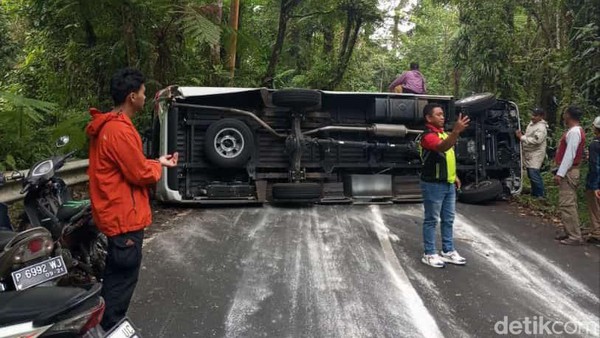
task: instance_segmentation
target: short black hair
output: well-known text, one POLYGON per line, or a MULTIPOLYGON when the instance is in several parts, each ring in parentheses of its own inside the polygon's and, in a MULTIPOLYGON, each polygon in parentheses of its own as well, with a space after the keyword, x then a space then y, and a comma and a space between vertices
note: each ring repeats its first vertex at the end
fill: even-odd
POLYGON ((532 109, 532 115, 535 116, 545 116, 545 114, 546 114, 544 109, 540 107, 536 107, 532 109))
POLYGON ((442 105, 441 105, 437 103, 429 103, 424 107, 423 112, 423 117, 426 118, 427 116, 431 116, 433 114, 433 110, 436 108, 441 108, 443 109, 442 105))
POLYGON ((580 121, 582 116, 583 116, 583 111, 578 107, 573 105, 568 107, 567 106, 566 112, 569 116, 572 119, 579 122, 580 121))
POLYGON ((110 86, 110 91, 115 105, 119 105, 125 102, 126 98, 130 93, 138 91, 145 82, 145 77, 139 70, 131 68, 123 68, 114 73, 111 79, 110 86))
POLYGON ((419 64, 416 62, 411 62, 410 65, 410 69, 413 70, 418 70, 419 68, 419 64))

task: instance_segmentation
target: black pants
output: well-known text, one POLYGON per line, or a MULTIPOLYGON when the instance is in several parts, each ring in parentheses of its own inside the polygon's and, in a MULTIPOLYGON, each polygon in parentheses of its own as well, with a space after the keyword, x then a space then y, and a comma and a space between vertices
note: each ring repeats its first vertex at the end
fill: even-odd
POLYGON ((0 203, 0 230, 11 231, 13 231, 10 221, 8 211, 8 207, 5 203, 0 203))
POLYGON ((108 244, 106 261, 106 265, 103 282, 102 295, 106 304, 106 309, 101 324, 102 328, 107 331, 126 315, 131 299, 137 283, 142 259, 142 247, 144 231, 142 230, 122 234, 108 238, 108 244))

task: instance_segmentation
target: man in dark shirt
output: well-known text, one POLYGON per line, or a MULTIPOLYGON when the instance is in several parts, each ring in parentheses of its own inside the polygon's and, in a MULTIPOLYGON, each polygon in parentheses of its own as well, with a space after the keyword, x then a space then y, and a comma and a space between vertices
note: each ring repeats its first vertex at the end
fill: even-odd
POLYGON ((600 116, 597 116, 593 122, 594 138, 589 145, 589 169, 586 182, 586 196, 588 207, 590 214, 591 230, 587 241, 594 244, 600 244, 600 116))

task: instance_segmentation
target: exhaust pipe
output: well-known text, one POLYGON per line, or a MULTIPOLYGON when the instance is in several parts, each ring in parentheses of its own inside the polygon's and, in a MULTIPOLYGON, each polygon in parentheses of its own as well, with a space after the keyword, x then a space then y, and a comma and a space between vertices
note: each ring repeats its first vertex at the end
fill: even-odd
POLYGON ((329 131, 346 132, 366 132, 371 134, 375 136, 384 137, 405 137, 409 134, 420 134, 424 131, 418 130, 408 129, 405 125, 387 124, 381 124, 377 123, 366 126, 328 126, 315 129, 308 131, 303 133, 303 135, 309 135, 321 132, 329 131))
POLYGON ((419 130, 415 130, 409 129, 404 125, 386 124, 372 124, 369 128, 369 132, 375 136, 392 137, 405 137, 409 134, 420 134, 424 131, 419 130))

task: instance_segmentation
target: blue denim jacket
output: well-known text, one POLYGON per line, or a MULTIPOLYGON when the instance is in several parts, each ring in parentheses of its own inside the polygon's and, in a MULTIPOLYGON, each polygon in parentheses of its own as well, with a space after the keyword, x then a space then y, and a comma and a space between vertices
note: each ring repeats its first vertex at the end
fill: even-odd
POLYGON ((592 141, 589 146, 589 169, 586 182, 586 190, 596 190, 600 189, 600 137, 595 137, 592 141))

